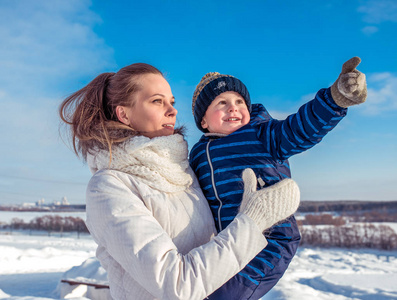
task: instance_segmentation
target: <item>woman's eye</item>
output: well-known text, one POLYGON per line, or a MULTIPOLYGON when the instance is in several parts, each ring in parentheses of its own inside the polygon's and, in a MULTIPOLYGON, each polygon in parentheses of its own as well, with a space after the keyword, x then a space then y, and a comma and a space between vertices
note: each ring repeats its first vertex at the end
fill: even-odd
POLYGON ((153 103, 162 103, 162 100, 160 99, 157 99, 153 100, 153 103))
POLYGON ((173 106, 177 105, 176 104, 175 100, 174 102, 171 102, 172 107, 173 106))

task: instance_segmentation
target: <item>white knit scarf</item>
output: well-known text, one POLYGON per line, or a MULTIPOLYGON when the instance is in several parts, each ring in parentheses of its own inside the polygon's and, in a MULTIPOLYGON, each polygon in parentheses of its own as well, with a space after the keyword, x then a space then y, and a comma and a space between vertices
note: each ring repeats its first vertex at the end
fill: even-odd
POLYGON ((119 145, 112 148, 112 159, 109 166, 109 151, 105 150, 96 151, 94 155, 87 155, 87 162, 90 168, 93 173, 102 169, 112 169, 124 172, 139 177, 141 181, 153 188, 165 192, 176 192, 186 190, 193 182, 192 174, 187 157, 188 151, 187 144, 183 137, 179 134, 173 134, 175 135, 158 137, 152 139, 142 136, 134 137, 119 145))

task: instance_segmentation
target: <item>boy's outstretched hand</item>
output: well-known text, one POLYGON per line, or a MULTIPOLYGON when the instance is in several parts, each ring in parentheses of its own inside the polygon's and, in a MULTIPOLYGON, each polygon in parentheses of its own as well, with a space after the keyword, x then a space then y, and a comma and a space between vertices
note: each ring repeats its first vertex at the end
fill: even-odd
POLYGON ((356 68, 362 60, 358 57, 354 57, 344 63, 342 67, 342 71, 338 78, 335 82, 331 87, 331 93, 335 103, 341 107, 347 108, 347 107, 365 102, 367 95, 366 79, 364 74, 357 70, 356 68))

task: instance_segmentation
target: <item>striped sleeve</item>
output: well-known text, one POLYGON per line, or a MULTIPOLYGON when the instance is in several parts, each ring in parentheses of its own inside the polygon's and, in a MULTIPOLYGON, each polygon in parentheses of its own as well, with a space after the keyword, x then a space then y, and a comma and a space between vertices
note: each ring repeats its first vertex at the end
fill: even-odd
POLYGON ((326 89, 321 89, 316 95, 314 99, 301 106, 297 113, 290 115, 284 121, 272 120, 266 123, 258 124, 258 137, 273 156, 280 160, 284 160, 295 154, 297 154, 309 149, 321 141, 323 137, 337 125, 344 117, 347 113, 347 109, 337 106, 331 96, 330 88, 326 89))

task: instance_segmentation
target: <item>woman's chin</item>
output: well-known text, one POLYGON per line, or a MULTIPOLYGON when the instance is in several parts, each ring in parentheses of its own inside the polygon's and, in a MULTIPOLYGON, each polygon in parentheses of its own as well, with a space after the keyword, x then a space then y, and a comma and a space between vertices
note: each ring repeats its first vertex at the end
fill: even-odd
POLYGON ((156 131, 151 132, 147 132, 143 133, 143 135, 149 138, 152 138, 165 136, 169 136, 174 134, 174 128, 163 128, 163 129, 156 131))

